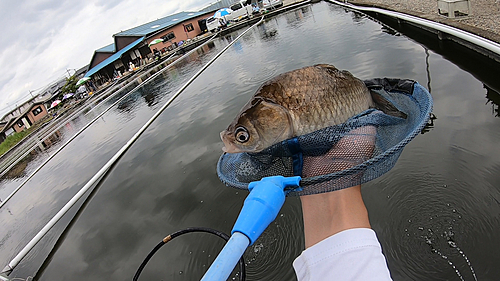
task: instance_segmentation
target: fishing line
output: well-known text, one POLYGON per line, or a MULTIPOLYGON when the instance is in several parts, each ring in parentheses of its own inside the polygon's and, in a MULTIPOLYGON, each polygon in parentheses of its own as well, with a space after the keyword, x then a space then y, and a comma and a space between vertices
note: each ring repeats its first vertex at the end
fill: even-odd
MULTIPOLYGON (((203 44, 187 53, 159 72, 146 80, 142 83, 137 86, 107 108, 93 119, 81 129, 51 155, 24 180, 17 188, 2 201, 0 203, 0 208, 18 192, 35 174, 61 151, 65 147, 73 140, 108 111, 131 94, 133 92, 150 80, 177 63, 179 60, 183 59, 199 48, 203 46, 212 40, 217 34, 203 44)), ((105 102, 116 95, 112 95, 100 103, 101 104, 105 102)), ((65 125, 66 121, 62 125, 58 127, 57 131, 65 125)), ((11 165, 5 173, 13 167, 18 161, 15 164, 11 165)), ((21 159, 25 157, 29 152, 25 153, 21 159)), ((85 109, 83 109, 77 112, 79 113, 85 109)), ((115 94, 119 93, 121 91, 117 91, 115 94)), ((72 117, 77 114, 75 114, 70 117, 72 117)), ((65 120, 68 120, 71 118, 69 118, 65 120)), ((2 174, 0 177, 4 175, 2 174)))
MULTIPOLYGON (((153 248, 143 261, 139 267, 135 275, 134 276, 133 281, 137 281, 141 273, 146 265, 156 252, 163 246, 167 243, 175 238, 188 233, 197 232, 203 232, 213 234, 223 239, 227 242, 230 237, 226 234, 217 230, 209 228, 197 227, 187 228, 173 233, 167 236, 159 243, 153 248)), ((243 257, 239 261, 239 266, 241 274, 239 279, 243 281, 247 278, 246 277, 245 265, 243 257)))
POLYGON ((247 29, 226 46, 213 58, 208 62, 175 93, 151 118, 148 122, 141 127, 133 137, 108 161, 85 185, 42 229, 12 260, 2 271, 1 273, 11 274, 10 273, 28 253, 71 207, 96 183, 99 183, 100 179, 104 176, 115 163, 155 120, 193 81, 230 47, 251 29, 263 22, 264 16, 259 21, 247 29))

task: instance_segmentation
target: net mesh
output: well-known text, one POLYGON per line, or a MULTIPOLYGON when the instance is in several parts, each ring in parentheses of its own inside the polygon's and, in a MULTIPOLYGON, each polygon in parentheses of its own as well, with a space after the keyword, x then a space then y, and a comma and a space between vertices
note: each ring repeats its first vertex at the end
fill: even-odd
POLYGON ((280 175, 285 176, 301 176, 300 188, 289 192, 287 196, 297 196, 327 192, 341 189, 365 183, 378 177, 389 171, 395 164, 405 145, 411 141, 423 128, 427 124, 432 108, 432 98, 429 92, 416 81, 384 78, 364 81, 368 88, 383 96, 399 109, 407 115, 406 119, 392 116, 375 109, 369 109, 351 118, 342 124, 329 127, 307 134, 280 142, 258 153, 223 153, 217 164, 217 173, 222 182, 229 186, 240 189, 247 189, 249 182, 261 180, 263 177, 280 175))

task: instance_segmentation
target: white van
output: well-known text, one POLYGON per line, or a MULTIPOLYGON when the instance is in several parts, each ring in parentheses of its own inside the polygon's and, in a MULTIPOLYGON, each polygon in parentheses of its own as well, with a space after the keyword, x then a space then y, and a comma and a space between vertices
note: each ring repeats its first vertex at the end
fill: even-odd
POLYGON ((232 11, 231 16, 233 21, 238 21, 245 18, 250 18, 252 14, 253 10, 252 6, 249 3, 247 6, 247 1, 240 1, 230 6, 230 8, 233 12, 232 11))
POLYGON ((220 21, 216 18, 212 17, 210 17, 206 19, 206 25, 208 30, 213 33, 219 30, 221 26, 221 25, 220 21))

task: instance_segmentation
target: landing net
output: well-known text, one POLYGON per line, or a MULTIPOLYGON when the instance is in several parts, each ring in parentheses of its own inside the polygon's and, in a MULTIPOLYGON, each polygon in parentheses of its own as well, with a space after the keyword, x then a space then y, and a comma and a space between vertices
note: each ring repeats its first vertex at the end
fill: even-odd
POLYGON ((321 193, 337 190, 365 183, 374 179, 384 174, 393 168, 405 145, 409 143, 415 136, 419 134, 427 123, 432 109, 432 98, 429 92, 417 82, 410 80, 390 79, 384 78, 363 81, 369 89, 378 93, 391 102, 401 111, 407 115, 406 119, 392 116, 375 109, 369 109, 351 118, 342 124, 329 127, 307 134, 280 142, 258 153, 223 153, 217 164, 217 173, 222 182, 229 186, 240 189, 247 189, 249 183, 270 176, 301 176, 300 188, 289 192, 288 196, 297 196, 321 193))

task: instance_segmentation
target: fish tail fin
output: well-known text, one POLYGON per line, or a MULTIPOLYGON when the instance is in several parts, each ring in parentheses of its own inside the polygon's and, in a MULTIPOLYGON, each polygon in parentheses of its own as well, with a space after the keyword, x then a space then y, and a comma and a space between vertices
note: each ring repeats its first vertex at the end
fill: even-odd
POLYGON ((399 110, 388 100, 380 94, 370 90, 371 95, 374 102, 374 107, 379 110, 380 110, 386 114, 397 117, 405 119, 407 118, 407 114, 399 110))

